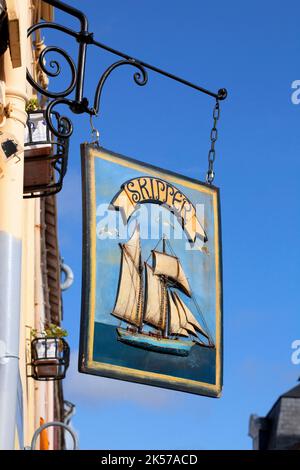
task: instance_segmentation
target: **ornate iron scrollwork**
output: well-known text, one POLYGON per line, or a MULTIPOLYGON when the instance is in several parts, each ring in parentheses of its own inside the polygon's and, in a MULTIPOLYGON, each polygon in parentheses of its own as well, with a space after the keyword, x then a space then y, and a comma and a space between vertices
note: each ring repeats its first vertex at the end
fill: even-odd
POLYGON ((92 114, 98 115, 100 108, 100 103, 103 87, 107 79, 112 72, 117 68, 124 65, 130 65, 135 67, 140 71, 134 73, 133 78, 136 84, 140 86, 146 85, 148 81, 148 76, 147 72, 144 67, 140 64, 133 60, 125 60, 125 59, 114 63, 109 67, 105 71, 102 75, 98 83, 96 90, 94 102, 94 106, 91 110, 92 114))
POLYGON ((52 117, 54 114, 53 108, 59 104, 63 104, 67 105, 71 110, 73 105, 73 101, 65 98, 57 98, 50 102, 47 107, 45 117, 49 128, 54 135, 58 138, 64 139, 68 139, 72 135, 73 131, 73 125, 71 120, 66 116, 61 116, 56 113, 55 116, 59 116, 56 123, 57 123, 58 127, 56 128, 53 123, 52 117))
POLYGON ((62 68, 58 60, 51 60, 48 67, 46 63, 46 58, 49 53, 56 53, 66 60, 71 72, 71 79, 69 85, 64 90, 57 92, 50 91, 40 86, 27 70, 27 78, 30 84, 42 95, 52 99, 49 103, 46 110, 46 119, 49 127, 54 135, 59 138, 66 139, 70 137, 73 131, 73 126, 71 120, 67 117, 61 117, 60 120, 65 124, 55 128, 51 118, 54 107, 60 104, 67 105, 72 112, 78 114, 86 113, 90 115, 95 115, 99 113, 101 99, 103 87, 107 79, 113 70, 123 65, 130 65, 137 68, 138 72, 134 73, 134 80, 137 85, 142 86, 146 85, 148 78, 147 69, 183 84, 212 97, 220 101, 225 99, 227 95, 227 91, 223 88, 215 93, 195 84, 156 67, 139 60, 99 42, 94 40, 93 34, 89 32, 87 18, 82 12, 58 0, 44 0, 44 2, 76 18, 80 21, 81 28, 79 32, 73 30, 57 23, 45 22, 34 25, 28 30, 28 37, 39 29, 44 29, 48 28, 60 31, 74 38, 79 45, 77 65, 64 49, 56 46, 48 46, 41 53, 38 59, 38 64, 41 70, 48 76, 54 78, 58 77, 62 73, 62 68), (102 75, 96 88, 93 107, 89 107, 89 101, 84 95, 84 84, 86 60, 86 54, 88 45, 93 45, 122 58, 122 59, 108 67, 102 75), (69 96, 74 92, 73 99, 69 96))
MULTIPOLYGON (((62 117, 64 124, 63 126, 54 127, 51 115, 53 109, 56 105, 63 104, 67 105, 73 112, 76 107, 78 113, 79 105, 78 101, 65 98, 72 93, 78 84, 78 69, 73 60, 63 48, 55 46, 47 46, 40 54, 38 60, 38 64, 43 73, 50 77, 55 78, 61 74, 62 68, 58 60, 50 60, 48 67, 46 63, 46 58, 49 53, 56 53, 64 59, 68 65, 71 73, 71 81, 65 89, 55 92, 48 89, 44 89, 40 84, 35 81, 27 69, 27 81, 42 95, 53 99, 49 103, 46 110, 46 117, 47 123, 53 134, 59 138, 69 138, 73 131, 73 126, 71 120, 67 117, 62 117)), ((41 23, 31 27, 28 31, 28 37, 36 31, 35 30, 49 28, 59 30, 77 39, 80 37, 80 34, 70 29, 55 23, 41 23)), ((82 112, 88 111, 87 106, 87 100, 82 100, 82 112)))

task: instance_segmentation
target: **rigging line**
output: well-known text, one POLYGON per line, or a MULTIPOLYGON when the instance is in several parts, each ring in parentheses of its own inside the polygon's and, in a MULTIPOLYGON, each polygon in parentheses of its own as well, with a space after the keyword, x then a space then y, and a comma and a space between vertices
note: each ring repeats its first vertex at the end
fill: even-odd
POLYGON ((140 258, 140 282, 138 296, 138 300, 136 310, 136 315, 139 319, 140 324, 139 328, 143 329, 144 309, 144 280, 142 264, 140 258))
POLYGON ((146 263, 147 263, 149 259, 152 255, 152 251, 155 251, 157 247, 162 240, 162 238, 160 239, 159 240, 155 246, 153 250, 151 250, 151 251, 147 259, 146 258, 146 263))
MULTIPOLYGON (((195 304, 198 311, 199 312, 211 341, 214 343, 212 335, 206 321, 204 316, 197 302, 190 284, 189 279, 187 276, 187 280, 192 293, 191 297, 195 304)), ((170 243, 168 239, 166 239, 168 245, 173 255, 177 258, 177 256, 170 243)), ((180 263, 180 260, 179 261, 180 263)), ((175 285, 176 287, 176 284, 175 285)))
POLYGON ((128 248, 123 247, 124 250, 127 256, 129 257, 133 264, 134 268, 137 272, 139 274, 141 274, 139 268, 138 269, 135 265, 135 262, 132 256, 128 250, 126 249, 128 248))
POLYGON ((167 244, 172 254, 177 258, 177 256, 175 252, 172 247, 170 242, 169 239, 166 239, 167 244))
POLYGON ((210 330, 206 321, 204 315, 201 310, 197 301, 192 290, 191 291, 192 295, 191 297, 194 302, 198 312, 199 312, 200 315, 210 339, 211 340, 213 344, 215 344, 210 330))
POLYGON ((133 274, 130 270, 130 267, 127 260, 126 262, 129 269, 130 279, 131 277, 132 285, 134 286, 134 290, 135 296, 137 296, 137 292, 139 292, 139 290, 135 287, 134 282, 133 274))
MULTIPOLYGON (((177 256, 170 243, 168 239, 167 238, 167 243, 169 247, 171 252, 172 252, 173 256, 177 258, 180 265, 181 265, 180 259, 177 256)), ((190 283, 189 278, 187 275, 186 278, 188 282, 188 284, 191 290, 192 290, 191 287, 190 283)))
MULTIPOLYGON (((197 302, 192 290, 191 285, 189 281, 189 279, 187 276, 187 280, 192 293, 191 297, 195 304, 198 312, 199 312, 210 339, 213 343, 214 344, 213 338, 211 333, 204 316, 197 302)), ((177 258, 177 256, 170 243, 168 239, 166 239, 168 245, 173 255, 177 258)), ((176 284, 178 283, 170 283, 170 287, 176 287, 176 284)))

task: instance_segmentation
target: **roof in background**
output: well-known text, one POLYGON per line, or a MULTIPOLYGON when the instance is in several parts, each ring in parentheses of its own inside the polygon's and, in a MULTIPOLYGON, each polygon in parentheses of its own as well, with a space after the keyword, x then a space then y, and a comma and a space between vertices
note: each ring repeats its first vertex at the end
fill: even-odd
POLYGON ((300 384, 295 387, 294 387, 282 395, 281 394, 281 398, 300 398, 300 384))

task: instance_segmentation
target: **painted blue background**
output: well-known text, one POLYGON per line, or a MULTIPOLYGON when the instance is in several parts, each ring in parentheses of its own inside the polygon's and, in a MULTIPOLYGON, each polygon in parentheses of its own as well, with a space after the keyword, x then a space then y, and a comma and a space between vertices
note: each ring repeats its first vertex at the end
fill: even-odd
MULTIPOLYGON (((93 352, 93 360, 97 362, 109 364, 159 374, 191 380, 207 384, 216 384, 216 351, 213 349, 205 348, 195 345, 190 349, 189 356, 185 357, 169 354, 162 354, 154 351, 150 351, 140 348, 136 348, 118 341, 116 327, 103 323, 95 322, 95 338, 93 352)), ((164 385, 168 383, 167 379, 164 385)))
MULTIPOLYGON (((197 214, 199 221, 205 229, 208 240, 203 251, 203 243, 197 239, 192 250, 186 236, 179 223, 166 208, 153 204, 142 204, 125 226, 119 211, 108 210, 111 202, 120 190, 124 183, 135 177, 153 175, 146 168, 138 170, 120 164, 97 157, 96 151, 93 158, 95 168, 94 175, 96 195, 96 287, 94 346, 93 360, 126 367, 195 380, 202 382, 215 383, 216 359, 216 351, 194 345, 188 357, 180 357, 143 350, 118 342, 115 326, 120 326, 120 321, 111 315, 116 299, 119 279, 121 255, 119 243, 125 243, 131 237, 137 223, 140 227, 142 262, 147 261, 152 265, 151 252, 156 246, 158 250, 162 251, 161 235, 168 237, 167 252, 171 255, 170 247, 179 258, 196 301, 206 322, 204 322, 192 299, 180 293, 180 296, 206 331, 206 323, 213 338, 215 341, 216 307, 215 225, 219 222, 213 218, 213 195, 188 188, 184 185, 175 183, 176 187, 191 201, 195 208, 199 206, 204 212, 197 214), (158 226, 156 230, 152 230, 154 225, 158 226)), ((172 178, 165 176, 163 179, 173 184, 172 178)), ((129 325, 123 323, 123 328, 129 325)))
MULTIPOLYGON (((279 0, 237 2, 233 0, 209 2, 169 0, 164 1, 110 0, 84 2, 75 0, 71 4, 85 10, 97 39, 213 89, 225 86, 229 91, 228 99, 221 106, 216 164, 216 184, 221 187, 222 228, 223 235, 225 364, 223 397, 217 400, 77 374, 76 367, 79 332, 81 275, 81 209, 80 142, 91 139, 88 116, 72 116, 75 128, 71 143, 69 168, 59 202, 61 256, 74 268, 75 284, 64 296, 64 323, 70 332, 69 340, 73 351, 71 368, 65 381, 65 398, 76 402, 77 410, 73 423, 79 433, 81 448, 162 448, 243 449, 252 447, 248 435, 249 413, 266 414, 279 394, 294 386, 300 374, 300 367, 291 363, 292 342, 300 337, 299 304, 300 213, 299 208, 300 141, 299 137, 300 107, 291 103, 291 83, 300 77, 299 67, 300 47, 299 23, 300 7, 298 0, 283 2, 279 0)), ((95 121, 101 132, 102 145, 115 151, 197 178, 205 178, 213 101, 191 90, 151 73, 147 87, 137 87, 132 80, 133 69, 124 67, 115 72, 105 86, 100 118, 95 121)), ((90 48, 86 80, 86 94, 91 99, 98 76, 113 59, 112 55, 90 48)), ((48 44, 63 44, 68 51, 75 54, 77 45, 56 32, 46 34, 48 44)), ((56 19, 77 28, 78 22, 58 13, 56 19)))
MULTIPOLYGON (((197 238, 193 251, 182 229, 178 221, 172 216, 168 210, 160 206, 151 204, 143 204, 132 216, 127 225, 124 225, 119 212, 108 210, 108 206, 119 191, 123 183, 135 177, 152 174, 145 169, 141 171, 130 168, 95 157, 96 215, 96 250, 97 256, 96 279, 96 309, 95 321, 118 325, 118 321, 110 315, 115 301, 118 283, 121 257, 119 243, 125 243, 131 236, 137 222, 140 226, 142 253, 142 261, 148 261, 151 265, 151 252, 156 246, 163 234, 167 236, 175 253, 179 258, 192 290, 213 336, 215 339, 215 323, 216 301, 215 278, 215 246, 212 196, 176 183, 175 185, 192 203, 196 207, 203 209, 203 213, 198 215, 199 220, 205 228, 208 240, 205 246, 206 250, 202 251, 203 243, 197 238), (157 229, 153 231, 152 223, 157 225, 157 229), (180 235, 181 239, 175 238, 180 235)), ((191 300, 182 293, 183 300, 191 309, 201 324, 202 322, 191 300)), ((163 251, 161 242, 157 249, 163 251)), ((167 245, 167 252, 172 253, 167 245)), ((172 182, 166 176, 165 180, 172 182)))

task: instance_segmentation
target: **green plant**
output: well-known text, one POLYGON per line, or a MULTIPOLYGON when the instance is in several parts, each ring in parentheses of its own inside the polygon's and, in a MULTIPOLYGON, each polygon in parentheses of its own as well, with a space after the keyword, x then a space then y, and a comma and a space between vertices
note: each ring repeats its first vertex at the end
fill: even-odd
POLYGON ((62 338, 67 336, 68 334, 67 330, 64 329, 56 324, 50 323, 51 324, 47 325, 43 331, 39 331, 36 329, 32 329, 31 332, 31 337, 33 338, 37 338, 42 337, 47 338, 51 337, 58 338, 62 338))
POLYGON ((47 327, 45 329, 46 337, 55 337, 59 338, 66 337, 68 334, 68 332, 64 329, 59 326, 52 323, 47 327))
POLYGON ((31 329, 30 334, 31 334, 31 338, 36 338, 38 335, 38 330, 36 329, 31 329))
POLYGON ((31 98, 27 101, 26 108, 25 108, 27 113, 38 110, 39 108, 39 102, 37 97, 32 97, 34 98, 31 98))

